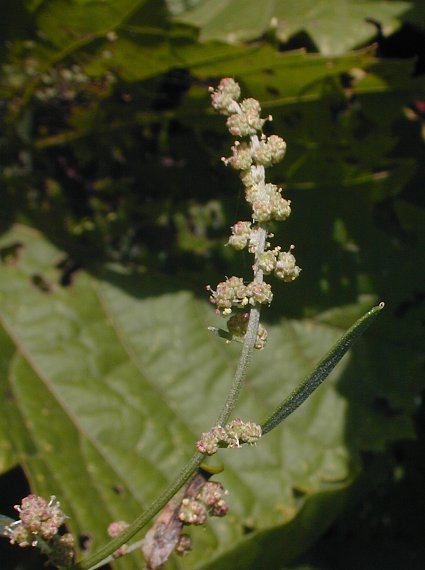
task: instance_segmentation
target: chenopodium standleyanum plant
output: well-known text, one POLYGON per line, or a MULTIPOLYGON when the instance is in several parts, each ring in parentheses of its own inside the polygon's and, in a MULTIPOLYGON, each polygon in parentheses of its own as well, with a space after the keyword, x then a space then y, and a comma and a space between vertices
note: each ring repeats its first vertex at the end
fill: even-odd
POLYGON ((347 331, 323 358, 315 369, 290 395, 285 398, 267 420, 260 425, 252 420, 231 419, 241 390, 254 349, 264 349, 268 334, 260 322, 261 307, 272 302, 273 296, 271 285, 263 280, 269 275, 288 283, 294 281, 301 272, 294 257, 292 244, 286 252, 278 245, 271 247, 270 223, 286 220, 291 212, 291 203, 282 196, 282 189, 266 181, 265 170, 284 158, 286 142, 277 135, 265 136, 262 131, 265 122, 273 117, 262 118, 259 102, 252 98, 240 100, 240 87, 232 78, 224 78, 216 89, 210 88, 212 103, 215 110, 226 116, 228 130, 236 139, 231 149, 231 156, 222 160, 238 171, 245 189, 245 198, 251 210, 250 220, 236 222, 232 227, 228 245, 238 250, 247 249, 253 256, 253 277, 248 283, 241 277, 233 276, 218 284, 216 288, 207 287, 217 312, 228 318, 227 331, 211 328, 213 332, 228 342, 235 340, 242 343, 241 355, 228 394, 214 426, 203 434, 196 444, 196 452, 174 481, 132 524, 117 520, 109 525, 108 532, 112 540, 89 557, 79 561, 74 558, 73 537, 60 531, 67 519, 54 495, 49 500, 33 495, 24 498, 16 508, 19 514, 18 520, 0 516, 0 532, 12 542, 22 547, 33 546, 40 548, 57 568, 87 570, 99 567, 142 546, 148 568, 156 568, 164 564, 173 551, 183 555, 191 549, 190 539, 184 532, 184 526, 206 524, 209 516, 223 516, 229 511, 224 498, 225 492, 219 482, 211 481, 212 469, 203 463, 206 457, 213 454, 220 448, 236 448, 257 443, 260 438, 276 427, 310 396, 312 392, 319 386, 355 341, 371 323, 383 307, 383 302, 368 312, 347 331), (132 544, 126 544, 159 513, 158 518, 143 540, 132 544))

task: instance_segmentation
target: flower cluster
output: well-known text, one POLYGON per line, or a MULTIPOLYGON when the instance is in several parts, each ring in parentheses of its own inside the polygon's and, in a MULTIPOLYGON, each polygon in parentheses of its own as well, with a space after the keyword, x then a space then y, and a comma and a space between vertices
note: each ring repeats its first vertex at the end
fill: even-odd
POLYGON ((222 497, 227 494, 221 484, 217 482, 207 481, 195 498, 190 498, 186 497, 182 501, 179 512, 179 520, 185 524, 190 525, 202 525, 206 523, 209 516, 224 517, 228 511, 228 506, 222 497))
POLYGON ((207 432, 202 434, 201 439, 197 442, 196 446, 199 452, 211 455, 217 452, 218 448, 229 448, 240 447, 245 443, 252 445, 256 443, 262 434, 261 427, 253 422, 244 422, 240 419, 234 419, 224 426, 216 426, 207 432))
MULTIPOLYGON (((227 327, 230 334, 234 337, 241 339, 245 336, 247 330, 249 318, 249 312, 238 312, 233 315, 228 319, 227 323, 227 327)), ((259 324, 255 343, 254 348, 261 349, 265 346, 267 339, 268 334, 266 329, 260 322, 259 324)))
POLYGON ((12 544, 15 543, 22 547, 34 545, 39 537, 47 541, 57 534, 59 528, 64 522, 66 518, 61 509, 59 503, 53 495, 48 503, 43 497, 33 495, 29 495, 22 500, 20 505, 14 507, 19 513, 20 520, 7 527, 7 534, 12 544))
POLYGON ((174 550, 177 555, 182 556, 183 556, 189 553, 192 549, 192 541, 190 536, 186 534, 181 534, 174 550))
POLYGON ((50 549, 47 553, 50 561, 53 565, 59 568, 67 568, 72 566, 74 555, 74 538, 71 533, 66 533, 62 535, 55 535, 49 542, 50 549))
MULTIPOLYGON (((107 529, 108 535, 112 538, 118 537, 129 525, 126 521, 115 521, 110 523, 107 529)), ((127 554, 128 550, 128 544, 124 544, 114 552, 113 555, 114 558, 118 558, 127 554)))
POLYGON ((22 500, 20 505, 14 507, 19 513, 19 520, 12 523, 4 529, 4 533, 9 539, 12 544, 16 544, 21 547, 38 546, 48 555, 51 561, 60 566, 67 567, 71 565, 73 557, 74 541, 71 534, 58 535, 58 531, 65 521, 66 517, 60 507, 60 503, 55 496, 51 496, 49 502, 40 496, 31 494, 22 500))
POLYGON ((296 279, 299 275, 301 270, 296 264, 295 256, 290 252, 295 248, 292 245, 288 252, 280 252, 281 247, 277 247, 272 250, 267 250, 259 255, 256 262, 256 267, 261 270, 266 275, 273 273, 275 277, 286 282, 290 282, 296 279))
POLYGON ((216 305, 218 312, 222 311, 224 315, 231 313, 231 307, 241 308, 245 307, 249 304, 251 305, 260 304, 270 304, 272 300, 273 296, 270 285, 264 282, 260 283, 252 282, 247 285, 244 284, 242 278, 233 276, 225 281, 218 284, 216 290, 212 290, 210 286, 206 288, 211 291, 210 302, 216 305))
MULTIPOLYGON (((267 238, 274 237, 268 231, 268 223, 275 221, 285 221, 291 213, 291 202, 282 195, 283 189, 274 184, 265 182, 265 168, 272 166, 282 160, 286 151, 286 142, 277 135, 266 136, 262 131, 265 122, 273 117, 261 118, 261 107, 259 102, 251 97, 240 101, 241 91, 239 85, 230 77, 221 80, 216 89, 210 88, 212 105, 217 111, 227 117, 226 123, 230 133, 237 138, 231 148, 231 157, 222 159, 224 163, 239 171, 245 190, 245 198, 251 209, 251 221, 239 221, 231 227, 231 235, 227 244, 237 250, 246 249, 256 257, 253 265, 254 280, 246 285, 242 278, 234 276, 218 284, 215 290, 208 286, 211 302, 216 305, 217 312, 226 315, 242 312, 243 316, 228 323, 229 332, 236 337, 242 337, 246 334, 247 310, 262 304, 270 304, 273 297, 271 286, 263 281, 263 276, 271 274, 285 282, 291 282, 299 276, 300 270, 292 253, 293 245, 288 252, 282 252, 279 246, 271 249, 267 238)), ((256 348, 263 348, 268 334, 262 328, 259 340, 257 335, 256 348)))

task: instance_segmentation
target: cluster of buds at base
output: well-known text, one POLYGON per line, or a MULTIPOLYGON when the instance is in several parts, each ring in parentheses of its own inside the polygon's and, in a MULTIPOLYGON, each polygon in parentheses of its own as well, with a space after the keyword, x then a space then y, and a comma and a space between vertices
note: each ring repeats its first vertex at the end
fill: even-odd
POLYGON ((212 456, 220 448, 228 448, 241 447, 242 444, 248 444, 253 445, 258 441, 262 434, 261 426, 252 422, 244 422, 240 419, 234 419, 224 426, 215 426, 210 431, 203 433, 201 439, 197 442, 196 447, 200 453, 205 453, 212 456))
POLYGON ((185 524, 190 525, 204 525, 207 521, 209 516, 224 517, 228 511, 228 506, 223 498, 227 493, 219 482, 207 481, 195 498, 189 498, 187 497, 183 499, 179 510, 179 520, 185 524))
POLYGON ((14 507, 19 513, 19 520, 12 523, 4 529, 4 534, 12 544, 16 544, 22 547, 32 546, 40 548, 56 566, 66 568, 71 566, 74 555, 74 540, 71 534, 58 535, 59 528, 64 524, 66 518, 55 496, 51 496, 49 502, 40 496, 31 494, 22 500, 20 505, 14 507))
MULTIPOLYGON (((266 136, 262 131, 264 123, 273 117, 261 118, 261 107, 259 102, 252 98, 240 100, 241 92, 239 85, 231 78, 223 78, 216 89, 210 88, 212 107, 227 118, 226 124, 230 133, 237 138, 231 148, 231 157, 222 159, 224 163, 239 171, 242 182, 245 188, 245 198, 251 209, 251 221, 239 221, 230 228, 232 233, 227 244, 237 250, 246 249, 255 256, 253 281, 245 286, 242 278, 234 276, 218 284, 215 290, 209 285, 210 301, 216 305, 218 314, 229 315, 235 310, 240 312, 247 308, 271 303, 273 296, 270 285, 263 282, 263 276, 271 274, 285 282, 293 282, 299 275, 301 270, 296 264, 295 258, 292 253, 293 245, 288 252, 282 252, 280 246, 270 249, 270 242, 264 240, 264 235, 270 222, 286 220, 291 213, 291 202, 282 196, 283 190, 274 184, 265 182, 265 169, 276 164, 283 159, 286 151, 286 142, 277 135, 266 136)), ((262 330, 260 345, 264 346, 266 334, 262 330)), ((229 332, 237 336, 242 336, 231 329, 235 323, 230 323, 229 332)), ((235 327, 242 331, 243 327, 236 323, 235 327)), ((270 233, 266 233, 267 237, 273 237, 270 233)))
POLYGON ((180 556, 184 556, 189 553, 192 549, 192 541, 190 536, 186 534, 181 534, 174 550, 176 554, 180 556))
MULTIPOLYGON (((227 322, 227 328, 232 338, 243 339, 247 331, 248 324, 249 320, 249 312, 238 312, 230 317, 227 322)), ((259 322, 255 344, 254 343, 254 348, 261 350, 264 348, 267 341, 268 334, 266 328, 259 322)))
POLYGON ((74 538, 71 533, 66 533, 62 535, 55 535, 49 542, 49 549, 48 556, 51 563, 58 568, 68 568, 73 565, 74 553, 74 538))
MULTIPOLYGON (((110 523, 107 529, 108 537, 115 538, 119 536, 129 525, 126 521, 115 521, 110 523)), ((112 556, 115 558, 123 557, 128 551, 128 545, 124 544, 114 552, 112 556)))

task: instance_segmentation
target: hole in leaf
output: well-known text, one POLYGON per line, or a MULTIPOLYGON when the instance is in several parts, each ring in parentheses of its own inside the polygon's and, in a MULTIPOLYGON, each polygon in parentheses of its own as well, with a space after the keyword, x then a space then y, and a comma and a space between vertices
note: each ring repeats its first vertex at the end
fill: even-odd
POLYGON ((387 399, 378 397, 373 400, 372 405, 373 410, 377 413, 388 418, 393 418, 402 414, 401 410, 392 409, 387 399))
POLYGON ((21 252, 24 246, 21 242, 14 242, 9 245, 3 246, 5 247, 0 248, 0 259, 3 264, 13 266, 18 262, 21 252))
POLYGON ((269 85, 265 87, 267 92, 268 93, 273 96, 278 96, 280 95, 280 91, 276 88, 273 86, 269 85))
POLYGON ((43 293, 50 293, 51 291, 51 286, 49 282, 41 275, 39 274, 35 274, 31 276, 31 284, 43 293))
POLYGON ((294 498, 297 500, 303 499, 305 497, 306 493, 306 492, 299 488, 295 487, 292 488, 294 498))
POLYGON ((57 269, 61 270, 61 274, 59 278, 59 284, 64 287, 72 285, 74 278, 76 272, 81 268, 81 264, 69 257, 66 257, 57 264, 56 267, 57 269))
POLYGON ((89 550, 91 545, 92 539, 91 535, 84 533, 82 533, 78 535, 78 542, 80 550, 85 551, 89 550))
POLYGON ((252 533, 253 531, 254 533, 255 527, 252 525, 247 523, 242 525, 242 530, 243 534, 247 535, 252 533))

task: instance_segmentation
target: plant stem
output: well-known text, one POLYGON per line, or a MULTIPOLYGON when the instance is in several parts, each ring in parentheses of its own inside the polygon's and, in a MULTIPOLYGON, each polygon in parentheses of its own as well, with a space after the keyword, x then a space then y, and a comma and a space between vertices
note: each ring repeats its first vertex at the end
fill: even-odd
MULTIPOLYGON (((156 515, 190 478, 205 458, 204 454, 196 453, 183 468, 175 480, 135 521, 117 537, 109 542, 92 555, 73 566, 73 570, 92 570, 99 567, 102 563, 106 563, 106 559, 121 546, 127 542, 136 534, 156 515)), ((256 339, 260 315, 260 306, 251 308, 248 325, 240 358, 229 393, 217 421, 217 425, 226 424, 235 406, 243 384, 256 339)), ((262 279, 262 272, 258 271, 255 278, 259 283, 262 279)), ((267 231, 260 229, 265 234, 261 237, 264 244, 267 231)))
POLYGON ((250 315, 241 355, 230 390, 227 396, 226 400, 217 420, 216 425, 225 425, 228 421, 237 401, 245 379, 247 369, 249 364, 256 339, 260 315, 260 308, 254 308, 250 310, 250 315))
POLYGON ((71 570, 88 570, 98 566, 101 563, 107 558, 121 546, 127 542, 149 522, 166 504, 189 479, 202 462, 205 456, 200 453, 195 453, 181 471, 177 477, 157 499, 142 513, 133 522, 128 528, 123 531, 120 535, 109 542, 92 555, 73 566, 71 570))
MULTIPOLYGON (((72 570, 92 570, 101 566, 112 553, 129 540, 151 520, 183 486, 203 461, 205 454, 196 453, 183 468, 173 483, 124 531, 117 537, 105 545, 91 556, 73 566, 72 570)), ((217 421, 216 425, 223 425, 227 423, 239 397, 245 378, 256 340, 261 310, 261 304, 251 307, 249 319, 240 358, 234 376, 231 387, 217 421)), ((264 252, 267 236, 267 230, 262 224, 258 224, 255 248, 255 263, 260 254, 264 252)), ((258 186, 265 194, 265 170, 263 166, 257 166, 257 172, 261 179, 258 186)), ((263 271, 257 268, 254 262, 254 283, 263 283, 263 271)), ((251 146, 256 147, 259 143, 258 137, 254 134, 251 138, 251 146)), ((236 111, 241 113, 240 106, 236 103, 237 107, 236 111)))

